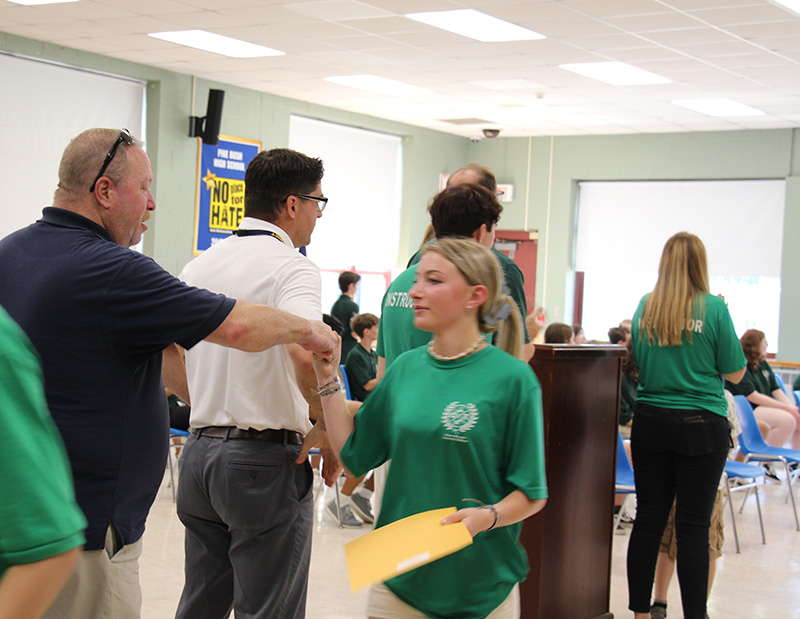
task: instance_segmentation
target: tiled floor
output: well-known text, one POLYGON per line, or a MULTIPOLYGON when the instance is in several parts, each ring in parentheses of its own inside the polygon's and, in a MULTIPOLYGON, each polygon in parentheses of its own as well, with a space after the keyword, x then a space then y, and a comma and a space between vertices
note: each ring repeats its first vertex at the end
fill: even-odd
MULTIPOLYGON (((719 559, 716 582, 709 603, 709 614, 712 619, 763 619, 800 617, 800 532, 796 531, 790 505, 784 503, 785 488, 769 484, 761 490, 767 540, 767 546, 761 544, 754 499, 750 497, 742 515, 737 515, 741 553, 736 555, 728 505, 725 509, 726 537, 723 557, 719 559)), ((144 619, 167 619, 173 617, 183 582, 183 528, 176 515, 167 476, 149 518, 140 567, 144 601, 142 615, 144 619)), ((343 544, 370 529, 352 530, 339 529, 323 510, 324 501, 318 499, 316 515, 307 611, 307 619, 350 619, 364 617, 365 593, 351 594, 344 559, 343 544)), ((627 587, 625 575, 625 555, 629 536, 614 536, 610 609, 615 617, 633 617, 627 609, 627 587)), ((678 587, 676 580, 670 590, 669 619, 682 617, 678 587)), ((733 497, 737 508, 743 497, 741 493, 733 497)), ((547 619, 572 619, 564 616, 547 619)))

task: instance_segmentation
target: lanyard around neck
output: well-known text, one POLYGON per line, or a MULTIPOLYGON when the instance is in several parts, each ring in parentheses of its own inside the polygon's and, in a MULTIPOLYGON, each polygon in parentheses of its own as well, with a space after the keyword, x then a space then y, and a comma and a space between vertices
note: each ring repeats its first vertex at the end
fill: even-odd
POLYGON ((283 241, 279 235, 273 231, 260 229, 238 229, 234 231, 235 235, 240 237, 251 236, 256 236, 261 235, 273 237, 283 243, 283 241))

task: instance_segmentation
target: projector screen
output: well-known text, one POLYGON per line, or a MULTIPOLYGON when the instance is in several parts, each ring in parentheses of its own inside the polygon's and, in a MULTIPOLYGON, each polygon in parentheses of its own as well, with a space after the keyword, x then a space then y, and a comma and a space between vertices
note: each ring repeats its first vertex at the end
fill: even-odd
POLYGON ((588 338, 606 341, 609 328, 632 316, 641 297, 654 288, 661 253, 666 240, 676 232, 685 231, 695 234, 702 240, 707 250, 711 293, 725 296, 739 336, 750 327, 765 331, 772 350, 777 345, 780 296, 780 277, 785 199, 785 180, 724 180, 717 181, 590 182, 579 183, 575 269, 584 272, 582 324, 588 338))

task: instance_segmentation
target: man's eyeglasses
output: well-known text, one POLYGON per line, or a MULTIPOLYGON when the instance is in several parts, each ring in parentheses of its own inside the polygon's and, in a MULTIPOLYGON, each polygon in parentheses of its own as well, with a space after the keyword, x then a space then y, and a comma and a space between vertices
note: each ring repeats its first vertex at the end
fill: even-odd
POLYGON ((292 194, 299 198, 305 199, 311 201, 316 202, 316 206, 320 213, 324 212, 328 202, 328 198, 326 197, 306 195, 304 194, 292 194))
POLYGON ((108 152, 99 173, 94 180, 88 192, 93 193, 95 189, 96 184, 103 175, 113 159, 121 143, 124 142, 129 145, 133 145, 135 140, 128 129, 122 129, 114 144, 108 152))

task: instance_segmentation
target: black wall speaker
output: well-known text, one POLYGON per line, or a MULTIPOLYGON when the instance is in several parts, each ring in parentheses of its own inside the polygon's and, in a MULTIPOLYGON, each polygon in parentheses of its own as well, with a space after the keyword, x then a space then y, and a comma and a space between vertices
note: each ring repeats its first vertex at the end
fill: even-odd
POLYGON ((190 124, 189 137, 201 137, 203 142, 212 145, 216 145, 219 140, 219 134, 221 123, 225 91, 216 89, 210 89, 207 107, 207 112, 205 117, 190 117, 190 124))

